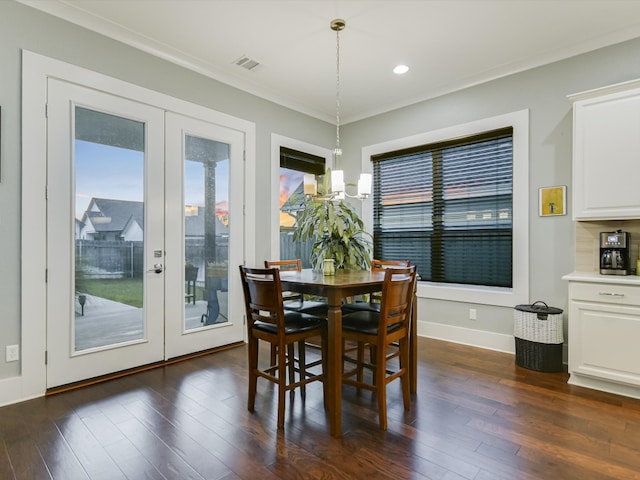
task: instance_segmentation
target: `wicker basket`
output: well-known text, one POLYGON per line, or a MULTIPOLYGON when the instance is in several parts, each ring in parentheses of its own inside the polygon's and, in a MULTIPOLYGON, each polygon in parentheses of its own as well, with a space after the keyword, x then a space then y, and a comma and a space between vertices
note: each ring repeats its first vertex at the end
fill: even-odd
POLYGON ((546 303, 540 301, 530 305, 517 305, 514 309, 514 332, 516 352, 516 364, 529 369, 546 372, 563 372, 562 358, 563 330, 563 309, 548 307, 546 303))

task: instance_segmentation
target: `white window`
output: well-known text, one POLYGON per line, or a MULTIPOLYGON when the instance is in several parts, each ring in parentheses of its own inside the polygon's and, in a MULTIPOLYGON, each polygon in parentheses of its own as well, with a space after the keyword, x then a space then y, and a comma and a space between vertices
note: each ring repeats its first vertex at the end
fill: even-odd
MULTIPOLYGON (((507 275, 501 274, 500 279, 493 282, 481 280, 484 275, 479 275, 470 281, 455 270, 461 263, 451 269, 448 277, 441 274, 431 275, 431 265, 442 264, 441 259, 431 259, 431 243, 417 238, 408 240, 408 250, 397 251, 398 242, 390 241, 379 240, 377 256, 411 261, 417 263, 424 262, 422 268, 428 281, 419 282, 418 293, 420 297, 493 305, 508 306, 528 302, 528 268, 529 262, 528 235, 528 199, 529 195, 528 176, 528 110, 517 112, 370 146, 363 149, 363 170, 370 169, 372 159, 381 160, 376 163, 382 165, 385 161, 380 158, 395 157, 388 152, 402 152, 406 153, 425 145, 435 145, 466 137, 474 137, 488 132, 499 131, 506 134, 509 153, 512 163, 508 209, 504 201, 496 208, 476 212, 473 208, 464 210, 464 219, 458 218, 458 223, 473 224, 479 228, 491 222, 510 237, 503 258, 495 257, 495 262, 506 261, 511 268, 507 275), (430 253, 414 258, 405 257, 411 254, 411 247, 414 252, 430 253)), ((373 199, 365 203, 363 212, 368 222, 369 231, 379 234, 397 235, 398 219, 391 208, 383 215, 379 214, 386 206, 379 204, 384 198, 376 188, 382 188, 379 184, 374 187, 373 199), (377 226, 373 216, 377 217, 377 226), (373 206, 377 198, 378 204, 373 206)), ((432 217, 430 209, 426 214, 418 212, 423 218, 418 223, 431 226, 432 217)), ((423 172, 431 169, 432 161, 424 161, 423 172)), ((399 163, 399 172, 402 168, 403 156, 394 155, 399 163)), ((404 172, 400 184, 411 176, 404 172)), ((380 171, 375 182, 380 183, 380 171)), ((495 195, 504 200, 504 194, 495 195)), ((504 161, 501 168, 504 174, 504 161)), ((425 198, 425 205, 430 202, 425 198)))

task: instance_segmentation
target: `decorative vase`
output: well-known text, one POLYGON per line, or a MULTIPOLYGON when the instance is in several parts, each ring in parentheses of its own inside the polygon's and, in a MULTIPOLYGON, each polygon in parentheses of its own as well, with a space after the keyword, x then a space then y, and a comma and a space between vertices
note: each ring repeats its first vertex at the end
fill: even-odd
POLYGON ((335 260, 333 259, 324 259, 323 270, 324 275, 335 275, 335 260))

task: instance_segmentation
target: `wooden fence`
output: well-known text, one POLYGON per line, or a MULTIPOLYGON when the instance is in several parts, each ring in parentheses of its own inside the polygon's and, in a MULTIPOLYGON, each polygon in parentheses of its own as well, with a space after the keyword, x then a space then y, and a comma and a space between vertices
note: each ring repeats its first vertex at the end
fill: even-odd
POLYGON ((310 241, 302 243, 293 241, 293 229, 280 228, 280 259, 286 260, 291 259, 301 259, 303 268, 311 268, 310 257, 311 259, 312 246, 312 242, 310 241))

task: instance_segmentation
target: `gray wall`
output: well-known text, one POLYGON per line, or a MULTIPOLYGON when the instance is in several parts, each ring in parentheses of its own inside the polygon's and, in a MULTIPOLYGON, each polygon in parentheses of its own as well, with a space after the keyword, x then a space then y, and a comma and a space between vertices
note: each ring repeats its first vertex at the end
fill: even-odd
MULTIPOLYGON (((21 183, 20 134, 21 49, 25 49, 98 72, 256 123, 256 175, 259 190, 247 198, 255 203, 257 224, 256 229, 261 232, 260 239, 269 238, 271 217, 269 183, 265 181, 271 174, 271 134, 275 133, 317 145, 331 147, 335 128, 329 124, 261 99, 89 31, 13 1, 0 1, 0 105, 2 109, 1 137, 0 226, 0 269, 0 379, 20 374, 19 363, 4 363, 4 346, 20 343, 20 277, 21 259, 28 262, 29 252, 20 252, 21 213, 20 208, 21 183)), ((254 258, 269 258, 270 241, 258 241, 254 258)))
MULTIPOLYGON (((20 343, 20 261, 28 261, 29 252, 20 252, 20 196, 21 174, 20 147, 20 50, 25 49, 71 63, 254 122, 257 136, 257 179, 270 178, 270 134, 274 133, 330 148, 333 143, 334 127, 258 98, 15 2, 0 1, 0 103, 2 114, 0 153, 2 164, 0 187, 0 299, 0 379, 19 374, 19 363, 4 363, 4 345, 20 343)), ((384 141, 526 108, 530 109, 530 300, 541 299, 566 310, 567 286, 559 277, 573 270, 574 231, 571 216, 540 218, 537 213, 538 187, 566 184, 571 195, 571 106, 565 95, 640 77, 639 39, 540 68, 501 79, 375 117, 343 126, 341 140, 348 179, 354 177, 359 168, 361 147, 384 141)), ((420 309, 424 320, 507 334, 512 332, 512 309, 477 306, 478 320, 472 323, 467 319, 469 304, 421 300, 420 309)), ((262 238, 269 238, 270 200, 267 182, 260 182, 255 196, 257 230, 262 238)), ((257 242, 255 258, 268 258, 269 242, 257 242)))
MULTIPOLYGON (((341 141, 345 157, 351 167, 349 177, 355 176, 360 160, 360 149, 364 146, 523 109, 530 110, 529 194, 530 266, 530 301, 542 300, 567 311, 567 283, 560 278, 574 269, 574 224, 571 219, 572 105, 566 97, 570 94, 625 81, 640 78, 640 63, 637 56, 640 51, 640 39, 631 41, 503 78, 361 121, 346 125, 341 133, 341 141), (568 216, 538 217, 538 189, 543 186, 567 185, 568 216)), ((508 334, 513 334, 513 310, 509 308, 477 305, 477 321, 468 320, 470 304, 441 301, 429 301, 422 299, 419 304, 419 320, 508 334)))

